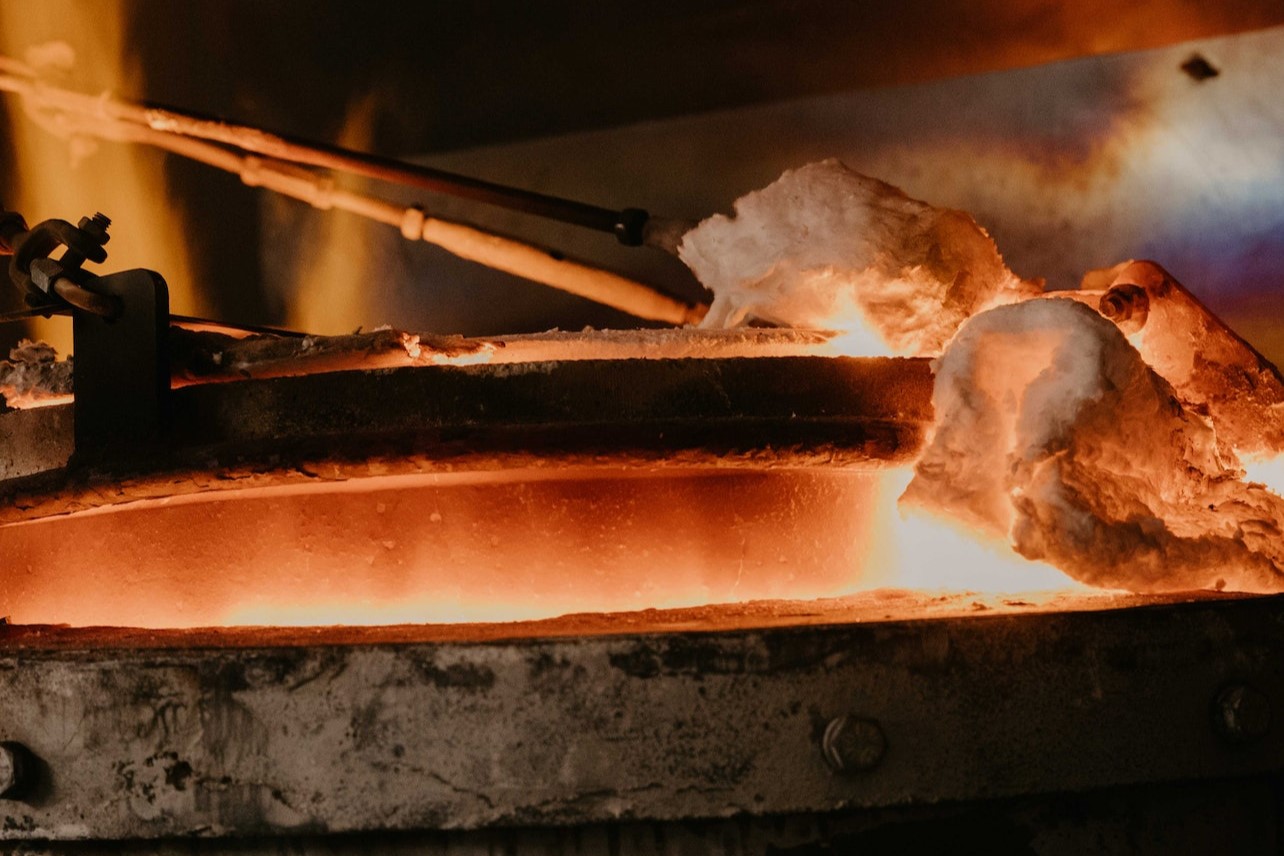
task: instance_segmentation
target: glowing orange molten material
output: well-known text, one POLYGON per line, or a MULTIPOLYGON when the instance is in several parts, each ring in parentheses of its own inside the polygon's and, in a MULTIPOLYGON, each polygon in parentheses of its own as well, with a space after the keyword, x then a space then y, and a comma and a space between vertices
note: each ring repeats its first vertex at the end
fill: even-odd
POLYGON ((520 619, 553 616, 576 611, 622 610, 777 597, 816 597, 848 590, 865 563, 869 509, 877 497, 877 477, 871 473, 788 471, 716 471, 638 472, 604 469, 374 478, 313 489, 259 489, 153 502, 12 526, 2 531, 7 570, 3 578, 3 598, 14 622, 183 627, 219 624, 343 624, 520 619))
MULTIPOLYGON (((693 466, 609 465, 388 476, 222 491, 138 502, 0 527, 5 572, 0 577, 0 603, 15 623, 173 627, 225 625, 308 625, 499 621, 552 617, 577 612, 606 612, 778 599, 800 601, 884 587, 1022 594, 1022 602, 1041 600, 1030 591, 1080 588, 1059 572, 1020 558, 1002 544, 987 546, 933 518, 902 517, 896 503, 912 473, 871 463, 866 469, 723 466, 712 457, 693 466)), ((840 353, 863 337, 847 336, 829 343, 840 353)))
POLYGON ((667 469, 645 472, 605 466, 563 472, 532 471, 375 478, 311 488, 270 488, 155 501, 10 526, 0 531, 7 566, 0 591, 13 622, 172 627, 242 624, 316 625, 520 620, 591 611, 617 611, 779 598, 810 599, 887 586, 1008 591, 1067 587, 1057 572, 985 548, 931 521, 900 519, 894 504, 909 471, 667 469))

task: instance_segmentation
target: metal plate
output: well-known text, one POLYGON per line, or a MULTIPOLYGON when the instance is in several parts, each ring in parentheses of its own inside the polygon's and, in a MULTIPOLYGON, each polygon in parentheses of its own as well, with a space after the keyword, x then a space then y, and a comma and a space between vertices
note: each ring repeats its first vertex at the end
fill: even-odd
POLYGON ((169 305, 167 285, 158 274, 140 268, 96 279, 95 292, 118 299, 123 309, 118 318, 104 318, 81 310, 72 314, 76 364, 73 376, 75 449, 78 459, 93 462, 108 460, 117 462, 150 454, 161 440, 168 414, 169 365, 167 345, 169 305))
POLYGON ((327 644, 324 630, 277 647, 213 647, 208 633, 196 648, 180 648, 181 633, 122 648, 93 631, 77 646, 74 631, 8 630, 0 659, 0 737, 24 743, 43 762, 43 780, 28 803, 6 802, 0 834, 8 839, 147 838, 588 823, 624 819, 707 818, 931 803, 1279 771, 1284 764, 1284 731, 1269 719, 1284 701, 1284 597, 1206 601, 1109 611, 555 639, 327 644), (875 725, 886 747, 866 768, 834 773, 820 745, 831 722, 846 715, 875 725), (1220 703, 1228 687, 1249 687, 1266 709, 1266 729, 1228 733, 1220 703))

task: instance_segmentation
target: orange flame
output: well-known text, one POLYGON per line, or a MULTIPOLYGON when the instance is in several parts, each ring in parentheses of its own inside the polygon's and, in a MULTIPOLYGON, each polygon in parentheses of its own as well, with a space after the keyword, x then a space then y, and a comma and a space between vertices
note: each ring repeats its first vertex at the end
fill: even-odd
MULTIPOLYGON (((315 233, 306 243, 319 249, 316 255, 304 260, 295 276, 287 319, 287 326, 314 334, 329 335, 349 333, 363 324, 368 324, 369 296, 371 292, 372 256, 363 222, 354 214, 331 210, 310 224, 315 233)), ((367 151, 371 147, 376 98, 371 96, 358 100, 350 108, 336 144, 345 148, 367 151)), ((274 200, 273 205, 299 206, 294 200, 274 200)))
POLYGON ((1058 592, 1089 589, 1050 565, 1026 559, 1016 554, 1006 542, 989 539, 952 521, 919 511, 902 511, 896 503, 913 476, 910 467, 887 471, 881 478, 879 498, 874 507, 876 537, 871 546, 873 566, 886 574, 885 578, 873 577, 866 584, 941 591, 965 591, 994 594, 1020 594, 1028 596, 1036 592, 1058 592))
POLYGON ((1272 457, 1258 457, 1245 459, 1241 462, 1246 472, 1246 480, 1263 484, 1277 495, 1284 496, 1284 454, 1272 457))
MULTIPOLYGON (((18 113, 17 102, 11 102, 14 197, 3 199, 8 206, 23 213, 30 224, 50 217, 74 221, 101 210, 114 220, 106 272, 142 267, 162 272, 171 290, 171 304, 176 312, 201 315, 206 310, 194 286, 180 217, 163 202, 173 196, 165 190, 164 155, 141 148, 111 143, 96 145, 85 139, 57 140, 47 128, 18 113)), ((11 56, 26 56, 29 62, 54 75, 74 73, 91 87, 107 91, 134 88, 140 76, 127 48, 123 4, 87 4, 70 0, 44 0, 40 3, 0 3, 0 51, 11 56)), ((71 353, 71 326, 61 319, 37 321, 34 333, 64 353, 71 353)))

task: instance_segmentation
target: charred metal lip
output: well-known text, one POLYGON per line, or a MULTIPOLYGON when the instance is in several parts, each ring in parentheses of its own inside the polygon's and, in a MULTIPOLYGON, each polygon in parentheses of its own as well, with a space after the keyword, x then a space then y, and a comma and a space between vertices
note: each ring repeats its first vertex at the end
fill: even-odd
POLYGON ((173 391, 173 433, 152 460, 114 471, 68 469, 74 427, 69 405, 51 406, 0 414, 0 492, 12 499, 0 515, 0 523, 59 513, 197 484, 202 491, 246 485, 246 481, 360 477, 373 464, 380 473, 519 466, 534 462, 692 463, 693 457, 718 466, 877 466, 906 462, 916 453, 931 417, 931 375, 928 360, 890 358, 772 357, 656 360, 583 360, 468 366, 433 366, 349 371, 186 386, 173 391))
MULTIPOLYGON (((498 622, 310 626, 232 626, 172 629, 0 623, 0 656, 30 651, 132 650, 143 649, 280 648, 458 643, 487 643, 529 640, 623 636, 662 639, 678 634, 696 635, 749 631, 818 629, 851 625, 918 628, 942 620, 987 620, 1076 613, 1195 609, 1214 603, 1267 600, 1284 603, 1284 595, 1256 595, 1210 591, 1162 594, 1132 594, 1100 591, 1064 592, 1040 602, 999 595, 985 596, 970 592, 938 593, 904 589, 877 589, 843 597, 800 601, 753 601, 681 608, 608 613, 573 613, 554 618, 498 622)), ((654 671, 648 658, 633 669, 641 675, 654 671)))
POLYGON ((0 826, 3 840, 148 839, 189 835, 212 836, 580 824, 635 819, 662 821, 935 804, 1205 778, 1261 775, 1284 768, 1284 733, 1277 729, 1255 731, 1251 752, 1229 743, 1208 716, 1229 686, 1252 686, 1259 707, 1284 703, 1284 596, 1124 599, 1126 608, 912 619, 730 627, 699 632, 671 620, 606 635, 426 636, 380 629, 361 641, 356 630, 293 630, 293 642, 271 633, 221 646, 214 636, 238 637, 237 631, 200 631, 186 640, 163 633, 142 640, 100 629, 7 628, 0 636, 0 738, 26 746, 47 767, 46 788, 37 800, 1 809, 22 822, 0 826), (823 744, 828 724, 856 712, 886 735, 879 762, 855 775, 834 775, 823 744))

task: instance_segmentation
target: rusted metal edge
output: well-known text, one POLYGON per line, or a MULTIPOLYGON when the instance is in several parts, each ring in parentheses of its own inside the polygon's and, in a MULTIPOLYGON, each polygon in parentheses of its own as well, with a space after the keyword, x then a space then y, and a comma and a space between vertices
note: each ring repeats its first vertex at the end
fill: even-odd
POLYGON ((62 651, 73 657, 86 650, 110 650, 297 647, 473 642, 674 633, 711 633, 750 629, 814 627, 855 623, 870 624, 912 620, 918 622, 967 617, 976 620, 1011 614, 1037 614, 1128 609, 1172 609, 1183 605, 1268 596, 1202 590, 1183 593, 1139 594, 1094 590, 1051 593, 1044 597, 881 588, 838 597, 807 600, 761 600, 678 608, 606 613, 573 613, 553 618, 498 622, 432 623, 386 625, 279 626, 234 626, 199 628, 150 628, 0 623, 0 655, 62 651))
POLYGON ((1284 768, 1284 730, 1271 722, 1284 699, 1284 599, 1270 596, 1145 609, 687 633, 490 642, 125 651, 13 652, 0 657, 0 738, 27 746, 43 771, 24 802, 4 802, 0 836, 10 840, 302 834, 352 831, 582 824, 627 819, 671 820, 936 803, 1190 779, 1255 775, 1284 768))
POLYGON ((631 466, 877 466, 907 462, 916 453, 931 417, 931 373, 926 360, 869 358, 775 357, 768 359, 591 360, 454 367, 438 366, 352 371, 190 386, 173 391, 173 431, 169 440, 147 464, 110 472, 67 469, 73 425, 67 405, 0 413, 0 495, 7 497, 0 519, 4 523, 148 497, 329 478, 340 480, 371 474, 598 463, 631 466))

